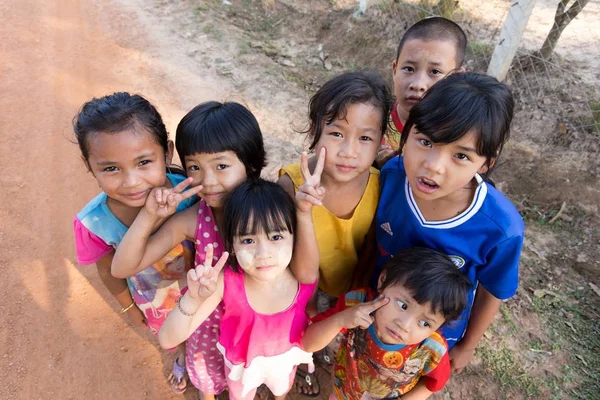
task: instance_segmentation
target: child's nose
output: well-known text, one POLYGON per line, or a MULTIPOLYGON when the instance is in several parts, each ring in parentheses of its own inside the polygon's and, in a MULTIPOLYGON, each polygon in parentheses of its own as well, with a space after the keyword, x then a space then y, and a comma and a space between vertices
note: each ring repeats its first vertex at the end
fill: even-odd
POLYGON ((344 140, 342 144, 341 143, 340 154, 343 157, 352 158, 356 158, 356 157, 358 153, 358 143, 357 143, 353 140, 344 140))
POLYGON ((430 151, 427 159, 426 160, 425 167, 429 170, 437 174, 443 174, 444 170, 444 163, 443 156, 440 152, 434 151, 430 151))
POLYGON ((414 77, 409 86, 410 89, 419 92, 423 92, 427 90, 428 85, 428 81, 427 74, 423 72, 420 72, 416 74, 415 73, 414 77))
POLYGON ((122 185, 126 188, 132 188, 137 186, 140 184, 141 180, 138 174, 134 171, 127 171, 122 185))

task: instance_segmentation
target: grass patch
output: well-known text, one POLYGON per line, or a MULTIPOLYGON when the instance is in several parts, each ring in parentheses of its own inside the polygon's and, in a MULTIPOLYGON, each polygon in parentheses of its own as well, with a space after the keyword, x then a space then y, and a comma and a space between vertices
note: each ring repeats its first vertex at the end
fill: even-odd
POLYGON ((529 375, 523 370, 522 366, 514 356, 512 351, 503 346, 496 349, 490 347, 488 343, 483 343, 478 349, 478 353, 482 359, 484 369, 493 375, 501 387, 506 388, 514 389, 526 395, 527 399, 541 395, 541 383, 535 378, 529 375))

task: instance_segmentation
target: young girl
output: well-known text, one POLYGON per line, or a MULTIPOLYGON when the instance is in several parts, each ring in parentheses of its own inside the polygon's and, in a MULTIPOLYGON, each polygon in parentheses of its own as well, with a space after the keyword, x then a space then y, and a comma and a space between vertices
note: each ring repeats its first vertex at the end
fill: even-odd
MULTIPOLYGON (((386 130, 393 99, 385 82, 376 72, 355 72, 343 74, 329 81, 311 98, 309 108, 309 128, 308 133, 311 143, 309 149, 318 153, 321 149, 327 149, 321 184, 328 191, 322 206, 314 207, 312 211, 319 245, 320 265, 319 287, 317 310, 322 312, 335 304, 336 298, 350 289, 354 270, 359 258, 359 253, 372 224, 379 198, 379 171, 372 167, 383 135, 386 130)), ((291 164, 281 169, 279 182, 292 196, 303 183, 299 164, 291 164)), ((315 375, 304 376, 304 371, 298 370, 299 374, 306 380, 298 379, 300 393, 318 396, 319 390, 315 375)), ((313 155, 308 162, 309 169, 314 170, 317 158, 313 155)), ((325 361, 330 362, 326 354, 325 361)))
MULTIPOLYGON (((130 274, 112 277, 110 269, 115 249, 144 204, 149 193, 154 187, 173 186, 184 180, 184 176, 165 173, 171 160, 173 147, 160 115, 150 103, 140 96, 126 93, 116 93, 105 97, 94 99, 84 104, 80 112, 74 119, 74 130, 86 168, 95 177, 102 192, 83 208, 74 219, 74 233, 78 262, 82 265, 95 264, 102 281, 121 306, 120 314, 126 314, 136 326, 147 326, 156 334, 177 299, 183 286, 186 272, 191 266, 193 249, 191 243, 174 243, 162 257, 130 274)), ((175 391, 181 392, 185 390, 183 352, 174 363, 174 371, 169 380, 175 391)), ((190 207, 192 198, 179 204, 178 211, 190 207)))
POLYGON ((473 73, 452 74, 435 84, 418 104, 412 108, 401 136, 403 156, 390 160, 381 171, 381 196, 377 214, 378 269, 372 278, 372 287, 376 285, 379 270, 386 260, 401 249, 417 246, 427 246, 448 254, 455 264, 470 280, 476 290, 469 293, 467 306, 460 319, 453 324, 442 327, 442 332, 448 341, 453 371, 460 372, 471 358, 476 346, 498 310, 501 303, 515 294, 518 284, 518 262, 523 241, 524 227, 521 217, 510 201, 484 179, 495 164, 509 135, 509 127, 512 119, 514 103, 509 89, 492 77, 473 73))
MULTIPOLYGON (((310 211, 311 204, 320 204, 315 190, 300 190, 297 197, 297 209, 292 198, 277 184, 260 179, 245 182, 232 192, 226 203, 223 231, 226 247, 235 257, 235 262, 228 268, 222 271, 229 254, 224 252, 213 269, 213 247, 207 246, 206 262, 188 274, 188 290, 168 318, 159 335, 159 341, 163 347, 170 347, 184 341, 222 301, 225 306, 218 347, 225 360, 230 399, 253 399, 258 386, 265 383, 278 399, 284 399, 293 382, 296 366, 300 363, 312 363, 312 355, 302 350, 301 339, 309 321, 305 308, 316 287, 318 264, 317 244, 310 211), (292 255, 295 241, 296 247, 292 255)), ((318 166, 315 175, 320 173, 318 166)))
MULTIPOLYGON (((187 192, 200 191, 201 201, 183 212, 171 217, 152 237, 153 225, 162 218, 170 215, 176 210, 172 207, 161 208, 160 216, 155 215, 156 201, 151 197, 123 240, 121 249, 115 256, 112 267, 113 273, 129 274, 162 257, 176 243, 187 239, 195 241, 196 253, 195 265, 201 265, 205 262, 206 246, 212 245, 214 255, 218 260, 225 248, 220 233, 223 229, 223 198, 241 183, 249 179, 257 179, 266 161, 262 135, 258 123, 250 111, 238 103, 207 102, 199 105, 190 111, 181 121, 177 129, 176 146, 186 172, 194 188, 187 192)), ((191 382, 199 389, 205 399, 210 399, 227 388, 222 357, 216 347, 224 307, 219 303, 204 324, 198 326, 188 339, 186 363, 191 382)))

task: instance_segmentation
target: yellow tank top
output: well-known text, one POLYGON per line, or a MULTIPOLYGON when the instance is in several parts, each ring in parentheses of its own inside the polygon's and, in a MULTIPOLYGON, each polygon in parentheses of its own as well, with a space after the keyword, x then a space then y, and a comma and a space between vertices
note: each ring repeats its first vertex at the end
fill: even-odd
MULTIPOLYGON (((312 214, 319 247, 320 263, 320 271, 319 288, 331 296, 338 297, 349 290, 354 270, 358 260, 358 252, 362 246, 376 212, 379 196, 379 171, 371 166, 369 179, 362 197, 354 211, 351 218, 347 219, 338 218, 323 206, 314 206, 312 214)), ((282 168, 279 172, 279 176, 287 174, 293 182, 295 191, 303 182, 299 162, 282 168)))

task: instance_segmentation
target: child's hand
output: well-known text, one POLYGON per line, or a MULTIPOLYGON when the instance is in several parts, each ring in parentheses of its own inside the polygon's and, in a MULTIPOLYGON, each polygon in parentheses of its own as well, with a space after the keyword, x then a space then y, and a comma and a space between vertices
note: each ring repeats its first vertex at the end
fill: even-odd
POLYGON ((381 145, 378 151, 375 161, 378 168, 381 169, 387 161, 397 155, 397 151, 393 150, 391 146, 387 145, 381 145))
POLYGON ((147 322, 145 316, 141 310, 139 309, 137 305, 135 305, 127 311, 127 314, 128 318, 133 325, 139 327, 145 327, 147 326, 147 322))
POLYGON ((184 191, 194 179, 192 178, 188 178, 172 188, 154 188, 150 193, 145 204, 145 211, 151 215, 160 218, 165 218, 175 213, 178 205, 184 200, 191 197, 196 194, 202 189, 202 185, 197 186, 184 191))
POLYGON ((296 205, 300 212, 310 212, 314 204, 315 205, 322 205, 322 200, 325 194, 325 188, 321 186, 321 175, 324 167, 326 151, 323 147, 319 154, 316 166, 315 165, 314 173, 311 174, 308 166, 308 160, 306 152, 303 152, 301 156, 301 171, 304 182, 298 189, 296 193, 296 205))
POLYGON ((196 268, 189 270, 187 276, 188 290, 192 299, 204 300, 208 298, 216 291, 218 278, 220 273, 228 259, 229 255, 229 252, 224 252, 214 267, 212 266, 213 260, 213 246, 209 244, 206 250, 206 256, 204 264, 196 266, 196 268))
POLYGON ((368 329, 370 325, 375 321, 370 314, 377 310, 389 302, 389 298, 382 296, 370 302, 360 304, 349 308, 343 311, 338 314, 341 319, 342 328, 351 329, 357 327, 364 329, 368 329))
POLYGON ((452 373, 460 373, 466 366, 470 361, 474 353, 474 348, 467 347, 463 343, 459 342, 449 351, 450 362, 451 364, 452 373))

